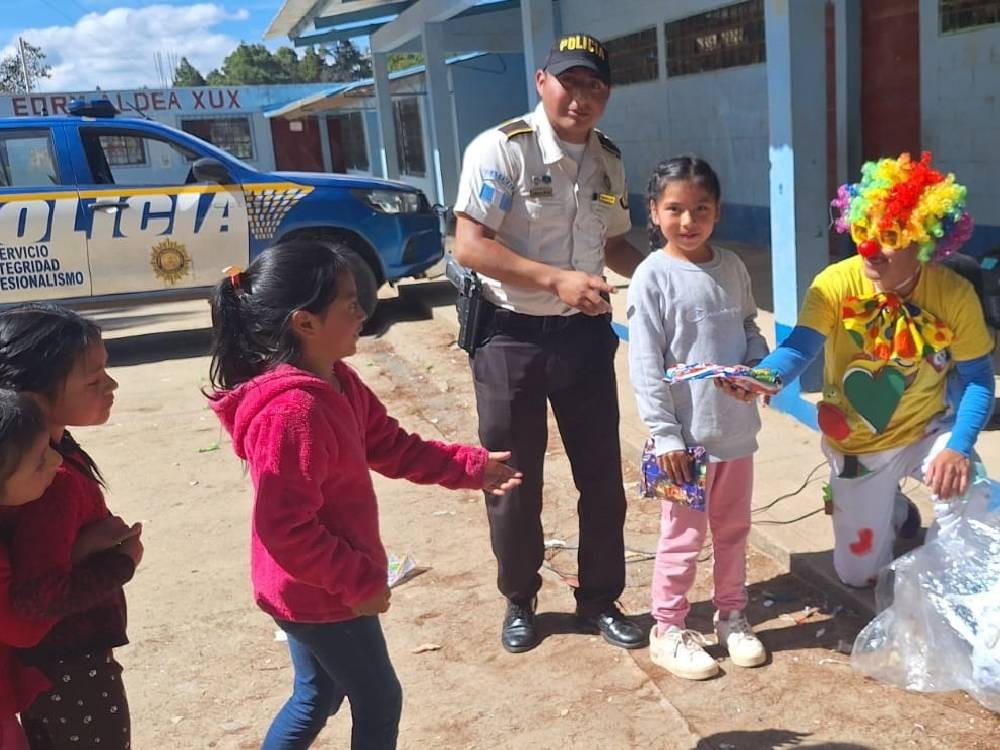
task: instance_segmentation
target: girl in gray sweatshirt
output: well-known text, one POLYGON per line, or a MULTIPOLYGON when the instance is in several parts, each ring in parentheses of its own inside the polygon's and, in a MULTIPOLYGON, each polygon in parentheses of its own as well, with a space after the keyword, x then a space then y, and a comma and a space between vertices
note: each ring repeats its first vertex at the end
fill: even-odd
POLYGON ((652 661, 680 678, 705 679, 720 671, 717 662, 703 650, 704 638, 684 625, 690 607, 687 596, 694 580, 696 563, 708 528, 712 529, 715 620, 719 643, 727 647, 733 664, 750 667, 762 664, 768 655, 742 614, 746 604, 746 554, 753 476, 753 459, 760 422, 754 400, 729 398, 715 380, 688 381, 669 385, 663 379, 665 368, 678 364, 754 364, 768 353, 767 345, 756 324, 756 309, 748 272, 737 254, 708 244, 720 213, 721 192, 717 175, 704 160, 684 157, 664 161, 655 168, 648 189, 652 252, 638 268, 631 281, 628 296, 630 374, 640 415, 652 434, 652 449, 661 472, 678 484, 693 479, 689 448, 703 446, 709 458, 706 482, 707 507, 703 511, 665 500, 662 504, 662 523, 652 585, 652 613, 656 622, 649 637, 652 661))

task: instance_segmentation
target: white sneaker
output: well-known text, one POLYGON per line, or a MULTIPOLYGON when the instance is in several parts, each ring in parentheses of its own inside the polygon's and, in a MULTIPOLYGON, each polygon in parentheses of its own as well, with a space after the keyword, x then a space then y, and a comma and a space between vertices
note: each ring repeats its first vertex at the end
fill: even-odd
POLYGON ((701 634, 690 630, 683 630, 675 626, 669 626, 663 635, 657 633, 658 625, 654 624, 650 633, 650 654, 652 662, 679 678, 694 680, 702 680, 715 676, 719 671, 719 664, 701 647, 707 643, 701 634))
POLYGON ((730 613, 728 619, 721 620, 717 611, 714 617, 715 629, 720 644, 725 645, 734 664, 741 667, 754 667, 763 664, 767 658, 767 652, 761 641, 755 635, 742 611, 735 611, 730 613))

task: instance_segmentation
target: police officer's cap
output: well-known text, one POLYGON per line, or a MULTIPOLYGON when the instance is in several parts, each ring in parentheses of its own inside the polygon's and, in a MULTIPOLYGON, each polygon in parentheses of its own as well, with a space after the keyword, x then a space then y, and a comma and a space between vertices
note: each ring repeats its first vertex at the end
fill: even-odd
POLYGON ((605 47, 596 39, 586 34, 570 34, 561 37, 554 42, 543 69, 547 72, 556 75, 574 67, 583 67, 592 70, 606 85, 610 85, 610 67, 608 53, 605 47))

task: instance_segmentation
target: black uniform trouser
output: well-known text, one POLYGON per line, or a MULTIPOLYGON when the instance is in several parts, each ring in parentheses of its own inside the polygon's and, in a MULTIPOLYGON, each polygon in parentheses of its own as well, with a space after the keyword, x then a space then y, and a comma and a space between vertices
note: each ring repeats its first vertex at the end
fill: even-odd
POLYGON ((511 465, 523 472, 523 484, 501 497, 486 495, 492 547, 498 562, 498 588, 511 601, 529 602, 540 588, 544 548, 541 520, 544 457, 547 443, 547 401, 551 404, 579 493, 579 532, 577 610, 592 615, 617 599, 624 589, 625 575, 623 530, 626 508, 621 467, 617 389, 613 362, 618 343, 607 316, 591 317, 579 313, 568 318, 529 316, 497 309, 486 331, 488 339, 472 356, 481 445, 492 451, 511 450, 511 465))

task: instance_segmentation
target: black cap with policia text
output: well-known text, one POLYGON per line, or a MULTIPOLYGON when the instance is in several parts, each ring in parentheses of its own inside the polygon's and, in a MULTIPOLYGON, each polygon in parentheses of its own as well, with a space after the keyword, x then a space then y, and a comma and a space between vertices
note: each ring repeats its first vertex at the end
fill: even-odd
POLYGON ((597 40, 587 34, 570 34, 555 40, 543 69, 547 72, 556 75, 574 67, 584 67, 592 70, 608 86, 611 82, 609 58, 606 48, 597 40))

